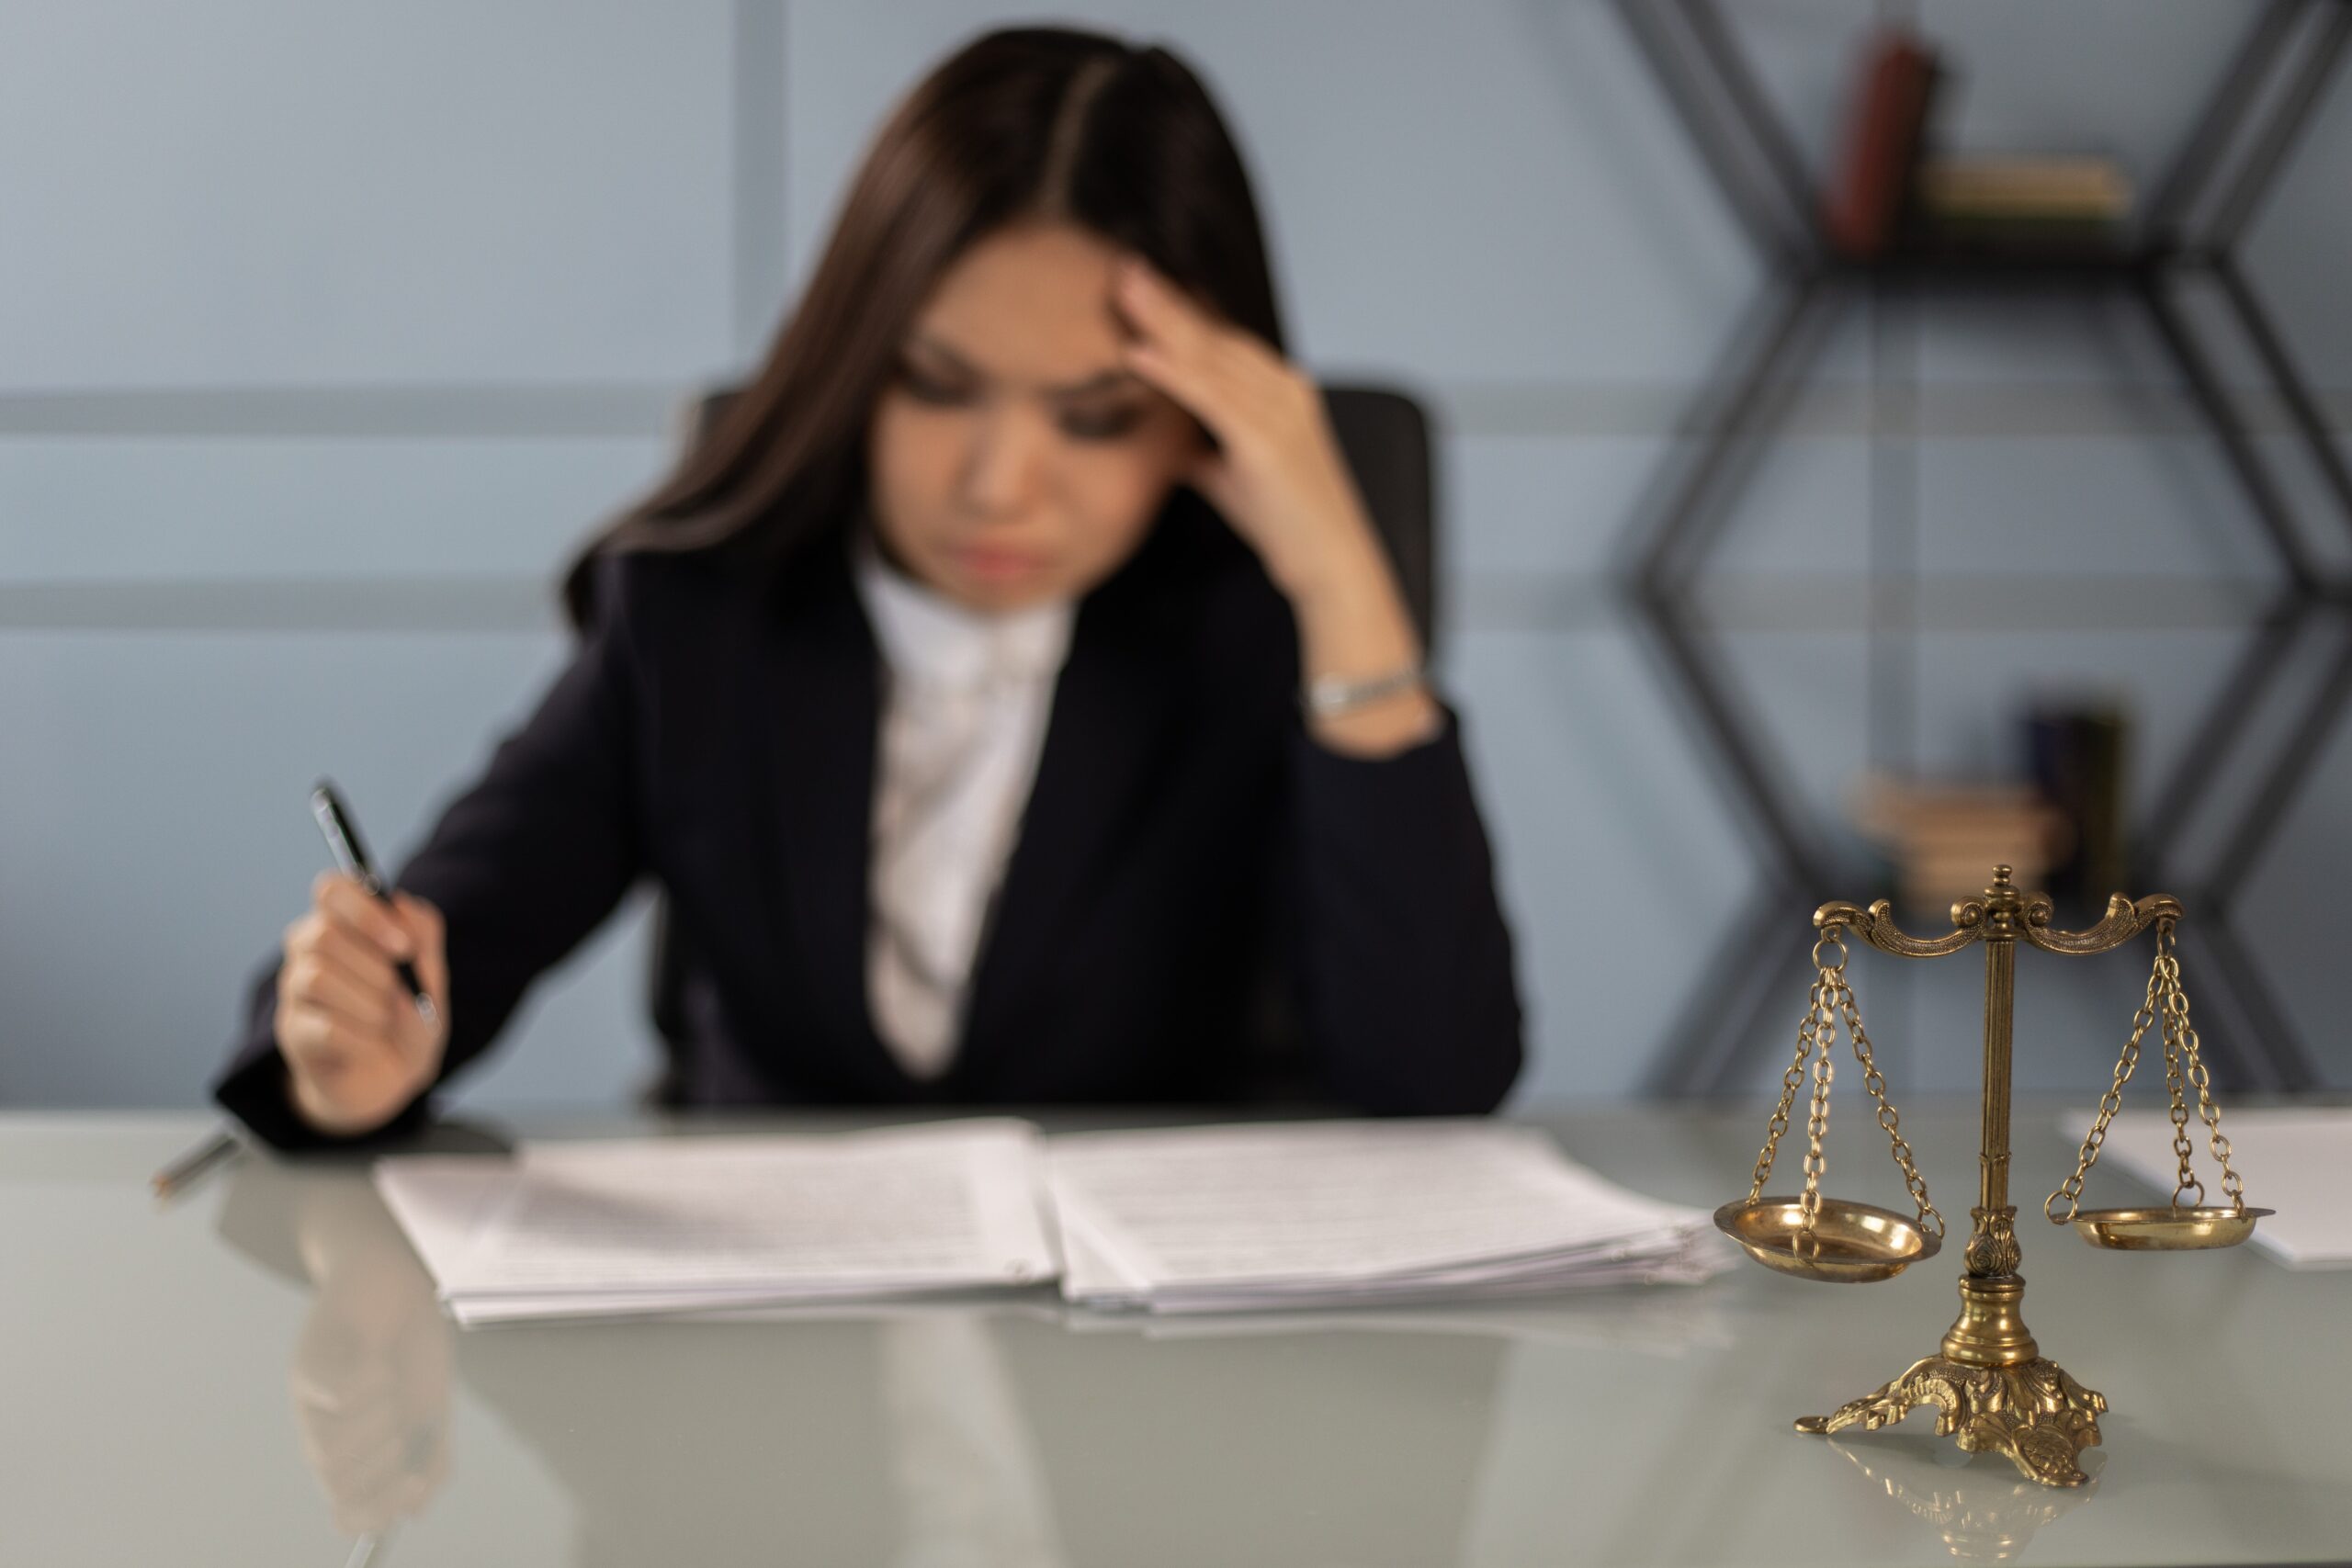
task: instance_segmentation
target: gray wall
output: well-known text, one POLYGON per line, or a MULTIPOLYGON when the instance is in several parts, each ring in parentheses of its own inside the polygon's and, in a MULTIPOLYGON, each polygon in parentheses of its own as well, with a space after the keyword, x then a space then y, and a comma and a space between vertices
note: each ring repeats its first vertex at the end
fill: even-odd
MULTIPOLYGON (((300 0, 6 4, 0 18, 0 1103, 192 1104, 228 1033, 242 977, 301 904, 320 851, 300 802, 316 772, 341 779, 388 856, 408 846, 561 660, 548 584, 572 542, 660 469, 676 401, 753 356, 813 253, 874 121, 923 65, 1009 6, 806 0, 321 6, 300 0)), ((1212 77, 1253 157, 1300 355, 1319 373, 1412 385, 1442 420, 1452 687, 1466 715, 1534 1010, 1528 1100, 1626 1093, 1753 876, 1742 837, 1601 573, 1685 403, 1761 277, 1607 7, 1594 0, 1192 2, 1086 6, 1078 16, 1174 41, 1212 77)), ((2268 575, 2248 513, 2134 319, 2081 303, 1997 311, 1961 303, 1850 323, 1734 520, 1717 577, 1744 690, 1792 750, 1825 817, 1866 761, 1996 771, 2020 692, 2053 678, 2128 692, 2142 720, 2141 795, 2171 763, 2268 575), (1874 365, 1917 374, 1921 643, 1909 726, 1872 725, 1865 601, 1874 365), (1993 574, 2024 630, 1967 630, 1993 574)), ((1923 14, 1970 69, 1956 123, 1979 145, 2106 147, 2149 174, 2248 14, 2244 5, 1946 1, 1923 14)), ((2340 422, 2352 399, 2352 321, 2339 286, 2352 242, 2352 95, 2334 92, 2248 241, 2248 260, 2340 422)), ((469 1094, 478 1104, 615 1100, 650 1070, 635 911, 555 978, 469 1094)), ((2352 870, 2352 736, 2339 736, 2248 896, 2250 923, 2279 930, 2272 970, 2342 1088, 2352 1060, 2327 1028, 2352 998, 2323 901, 2352 870)), ((2030 1089, 2099 1085, 2143 976, 2135 960, 2054 972, 2028 959, 2018 1072, 2030 1089)), ((1973 1085, 1975 979, 1864 963, 1860 988, 1898 1092, 1973 1085)), ((1736 21, 1810 152, 1826 146, 1864 4, 1748 0, 1736 21)))

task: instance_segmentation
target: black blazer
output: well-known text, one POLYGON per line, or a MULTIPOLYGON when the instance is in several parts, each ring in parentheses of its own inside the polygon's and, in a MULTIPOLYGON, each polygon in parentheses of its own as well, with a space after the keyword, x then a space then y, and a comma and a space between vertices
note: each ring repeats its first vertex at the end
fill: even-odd
MULTIPOLYGON (((569 667, 396 879, 445 914, 451 996, 444 1079, 486 1050, 532 982, 589 935, 639 877, 658 878, 691 966, 666 1098, 688 1105, 1213 1103, 1240 1097, 1262 1050, 1261 981, 1271 956, 1289 983, 1312 1077, 1327 1098, 1368 1113, 1485 1112, 1500 1101, 1521 1065, 1521 1018, 1510 949, 1453 715, 1439 737, 1392 759, 1350 760, 1315 743, 1298 716, 1295 624, 1252 554, 1191 491, 1178 491, 1135 558, 1080 604, 1031 797, 975 964, 960 1049, 940 1079, 912 1078, 876 1036, 865 999, 869 824, 880 685, 877 649, 856 595, 843 526, 775 574, 722 555, 617 554, 598 562, 594 615, 569 667)), ((221 1103, 273 1144, 323 1143, 292 1113, 273 1032, 276 964, 255 980, 243 1036, 214 1091, 221 1103)), ((394 1128, 423 1117, 423 1096, 394 1128)))

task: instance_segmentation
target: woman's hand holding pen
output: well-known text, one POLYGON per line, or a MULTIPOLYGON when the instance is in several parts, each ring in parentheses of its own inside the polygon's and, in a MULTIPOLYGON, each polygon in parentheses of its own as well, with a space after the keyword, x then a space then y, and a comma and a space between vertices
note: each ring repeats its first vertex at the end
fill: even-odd
MULTIPOLYGON (((1136 334, 1125 345, 1130 368, 1185 407, 1215 436, 1219 450, 1204 453, 1187 479, 1255 550, 1299 622, 1304 680, 1374 681, 1418 667, 1422 654, 1415 628, 1328 418, 1318 387, 1264 341, 1208 313, 1138 256, 1121 261, 1114 299, 1136 334)), ((1361 755, 1387 755, 1428 737, 1439 714, 1425 687, 1413 682, 1374 704, 1313 719, 1317 738, 1338 750, 1361 755)))
POLYGON ((289 1067, 291 1102, 305 1121, 324 1133, 348 1134, 371 1131, 392 1119, 435 1080, 447 1040, 448 998, 442 916, 430 903, 405 894, 394 894, 389 908, 347 875, 329 872, 314 883, 312 909, 287 928, 277 994, 275 1036, 289 1067), (435 1006, 429 1020, 402 985, 396 965, 412 962, 435 1006))

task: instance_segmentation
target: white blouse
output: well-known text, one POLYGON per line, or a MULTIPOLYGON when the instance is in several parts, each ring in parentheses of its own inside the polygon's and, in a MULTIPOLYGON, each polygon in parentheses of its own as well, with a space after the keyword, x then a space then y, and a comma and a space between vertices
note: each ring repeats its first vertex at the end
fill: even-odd
POLYGON ((995 615, 958 606, 885 563, 869 538, 859 541, 855 581, 885 664, 872 824, 866 975, 869 1006, 879 1036, 910 1075, 927 1080, 945 1071, 958 1045, 971 967, 1035 776, 1057 679, 1068 652, 1074 611, 1068 602, 995 615))

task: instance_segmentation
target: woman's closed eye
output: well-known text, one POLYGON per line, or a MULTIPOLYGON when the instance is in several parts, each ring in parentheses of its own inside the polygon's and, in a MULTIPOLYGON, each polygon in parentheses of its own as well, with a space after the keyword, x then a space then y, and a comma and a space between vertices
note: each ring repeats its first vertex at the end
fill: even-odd
MULTIPOLYGON (((1146 404, 1136 400, 1091 406, 1066 408, 1057 416, 1057 423, 1065 434, 1074 440, 1107 443, 1124 438, 1140 426, 1148 410, 1146 404)), ((982 400, 982 394, 962 379, 937 375, 910 361, 901 361, 897 371, 898 385, 910 397, 928 405, 956 408, 969 407, 982 400)))
POLYGON ((962 406, 974 400, 972 392, 964 385, 929 373, 910 362, 902 362, 898 368, 898 382, 901 388, 919 401, 944 406, 962 406))
POLYGON ((1097 408, 1067 411, 1060 416, 1059 424, 1064 433, 1072 438, 1086 441, 1114 441, 1133 433, 1142 423, 1147 409, 1142 403, 1133 401, 1097 408))

